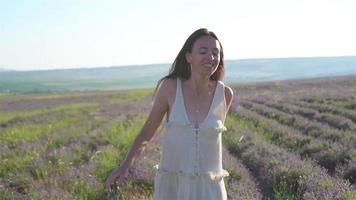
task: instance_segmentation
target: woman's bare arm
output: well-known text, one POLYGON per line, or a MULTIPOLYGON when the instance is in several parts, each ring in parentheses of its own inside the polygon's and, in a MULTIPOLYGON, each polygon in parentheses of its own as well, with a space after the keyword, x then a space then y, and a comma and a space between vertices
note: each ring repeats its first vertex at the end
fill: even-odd
POLYGON ((126 157, 122 163, 108 178, 106 182, 106 186, 109 191, 115 179, 121 180, 129 167, 133 163, 136 158, 144 149, 148 143, 152 138, 156 132, 164 116, 167 112, 169 108, 168 99, 168 94, 170 90, 170 86, 166 82, 168 81, 163 81, 157 93, 153 103, 153 106, 148 117, 141 130, 134 142, 126 157))

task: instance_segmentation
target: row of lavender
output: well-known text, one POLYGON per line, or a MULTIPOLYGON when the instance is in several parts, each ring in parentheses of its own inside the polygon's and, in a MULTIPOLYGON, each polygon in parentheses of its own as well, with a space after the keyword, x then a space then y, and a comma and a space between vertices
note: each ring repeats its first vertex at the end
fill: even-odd
POLYGON ((147 112, 147 100, 131 101, 123 101, 122 99, 133 100, 133 98, 128 98, 123 95, 99 93, 88 98, 83 95, 68 98, 64 95, 57 97, 47 97, 43 100, 36 96, 31 99, 18 99, 10 101, 2 101, 1 105, 6 111, 1 113, 5 120, 1 120, 1 138, 0 193, 1 199, 101 199, 105 196, 103 188, 103 183, 110 169, 121 159, 127 148, 131 143, 134 136, 133 132, 138 132, 134 127, 142 122, 145 115, 139 114, 147 112), (20 110, 21 105, 30 103, 31 108, 24 106, 20 110), (77 106, 83 104, 90 103, 90 106, 77 106), (16 103, 20 106, 12 106, 16 103))
POLYGON ((229 150, 242 160, 258 181, 265 198, 278 199, 354 199, 356 195, 355 176, 356 171, 355 158, 355 115, 355 97, 346 91, 350 87, 337 87, 338 90, 331 91, 338 94, 330 97, 330 91, 324 92, 321 85, 316 88, 321 88, 313 97, 306 97, 305 93, 312 88, 308 85, 301 87, 288 87, 288 91, 285 90, 286 86, 265 84, 262 90, 269 87, 266 93, 266 89, 259 94, 252 90, 260 90, 258 85, 251 89, 245 86, 241 88, 247 93, 237 96, 239 105, 237 109, 235 103, 232 115, 227 121, 230 131, 224 137, 229 150), (297 96, 290 93, 294 91, 303 95, 297 96), (328 94, 326 98, 323 94, 328 94))
MULTIPOLYGON (((304 92, 309 90, 310 83, 325 89, 324 84, 312 81, 299 89, 297 85, 268 83, 249 86, 236 86, 236 91, 244 91, 245 95, 237 96, 241 106, 234 106, 226 122, 229 131, 223 134, 227 151, 224 151, 224 166, 231 174, 225 180, 229 199, 355 199, 355 189, 349 185, 355 180, 354 155, 355 147, 354 134, 354 100, 352 95, 341 99, 339 95, 333 94, 331 99, 323 100, 316 98, 300 98, 294 94, 285 95, 286 91, 300 90, 304 92), (254 98, 254 93, 264 91, 266 98, 254 98), (271 97, 280 91, 281 95, 276 102, 271 97), (283 99, 284 96, 292 97, 288 102, 283 99), (341 120, 335 122, 339 115, 341 120)), ((19 98, 0 99, 0 162, 0 199, 103 199, 108 197, 104 190, 104 180, 123 158, 142 125, 150 106, 150 97, 143 99, 148 93, 138 94, 107 92, 61 95, 54 96, 26 96, 19 98)), ((127 182, 110 198, 117 199, 152 199, 154 171, 151 167, 158 163, 160 146, 160 134, 129 170, 127 182)), ((351 87, 343 87, 350 81, 342 81, 342 84, 328 82, 327 92, 343 93, 351 87)))
POLYGON ((252 172, 258 181, 264 196, 273 199, 352 199, 355 193, 350 186, 349 182, 338 177, 329 175, 326 169, 320 166, 311 159, 302 158, 298 155, 290 152, 281 146, 274 145, 266 141, 266 136, 271 132, 264 132, 263 128, 253 124, 251 116, 255 115, 251 111, 239 108, 235 117, 230 118, 232 126, 227 127, 231 130, 224 135, 229 151, 234 152, 252 172))
MULTIPOLYGON (((104 190, 104 181, 108 174, 120 163, 138 132, 148 112, 150 97, 145 98, 139 97, 135 98, 127 97, 123 94, 107 93, 90 93, 92 94, 10 97, 6 99, 0 99, 0 107, 2 111, 0 115, 0 163, 0 199, 103 199, 111 197, 115 199, 152 199, 154 170, 152 166, 158 163, 160 143, 153 142, 145 152, 139 158, 135 164, 129 171, 126 184, 121 187, 120 191, 114 194, 107 194, 104 190)), ((261 194, 254 178, 243 164, 225 150, 224 157, 224 163, 231 175, 226 181, 229 199, 262 199, 261 194)), ((159 140, 159 135, 155 140, 159 140)))
MULTIPOLYGON (((274 135, 276 131, 271 130, 271 140, 274 142, 282 142, 282 144, 287 145, 290 150, 295 152, 304 157, 308 157, 312 158, 318 162, 318 164, 327 169, 329 173, 334 174, 336 169, 341 176, 347 179, 352 183, 355 183, 356 159, 356 135, 351 132, 353 131, 335 129, 335 128, 329 126, 328 123, 321 123, 312 119, 306 119, 296 114, 283 112, 267 106, 266 105, 277 107, 280 109, 290 111, 291 106, 280 103, 278 105, 273 103, 260 104, 256 104, 249 102, 242 102, 242 105, 258 113, 262 116, 255 116, 254 118, 254 122, 259 124, 264 122, 268 122, 271 124, 279 123, 285 127, 285 131, 280 131, 278 136, 274 135), (284 137, 284 139, 279 138, 277 139, 272 137, 284 137), (264 116, 272 120, 263 119, 264 116), (296 144, 289 144, 292 140, 296 144), (291 135, 288 139, 287 135, 291 135), (289 131, 288 129, 293 129, 289 131)), ((297 112, 295 107, 293 111, 297 112)), ((310 113, 315 111, 307 111, 310 113)), ((304 108, 303 113, 306 112, 304 108)))

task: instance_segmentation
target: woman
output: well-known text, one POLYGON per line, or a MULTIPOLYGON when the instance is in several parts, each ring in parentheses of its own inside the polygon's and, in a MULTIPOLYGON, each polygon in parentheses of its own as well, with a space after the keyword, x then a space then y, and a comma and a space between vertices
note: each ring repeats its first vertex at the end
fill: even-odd
POLYGON ((108 178, 106 182, 106 187, 109 191, 116 178, 120 183, 130 165, 143 149, 154 135, 164 116, 166 115, 166 120, 161 158, 155 177, 154 200, 194 199, 215 200, 226 199, 226 193, 223 178, 229 174, 222 169, 221 134, 226 129, 223 124, 227 113, 231 105, 233 94, 233 90, 221 82, 224 74, 223 48, 216 35, 212 32, 203 28, 197 30, 189 36, 176 58, 168 75, 162 78, 158 83, 156 89, 156 94, 152 109, 149 116, 122 165, 115 170, 108 178))

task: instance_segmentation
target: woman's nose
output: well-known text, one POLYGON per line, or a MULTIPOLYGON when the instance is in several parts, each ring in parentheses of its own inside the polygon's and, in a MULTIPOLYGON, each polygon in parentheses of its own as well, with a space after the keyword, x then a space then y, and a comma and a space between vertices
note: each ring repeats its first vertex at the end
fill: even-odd
POLYGON ((215 57, 213 53, 208 53, 207 55, 207 59, 211 60, 215 60, 215 57))

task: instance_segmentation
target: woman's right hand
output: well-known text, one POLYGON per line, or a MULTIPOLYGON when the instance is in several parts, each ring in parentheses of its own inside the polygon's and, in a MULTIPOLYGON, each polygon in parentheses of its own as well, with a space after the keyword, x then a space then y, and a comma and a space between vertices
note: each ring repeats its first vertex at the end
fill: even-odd
POLYGON ((113 185, 116 180, 118 183, 122 183, 124 179, 124 177, 126 170, 124 170, 121 168, 120 168, 116 170, 107 178, 105 185, 106 189, 106 191, 111 192, 112 188, 113 185))

